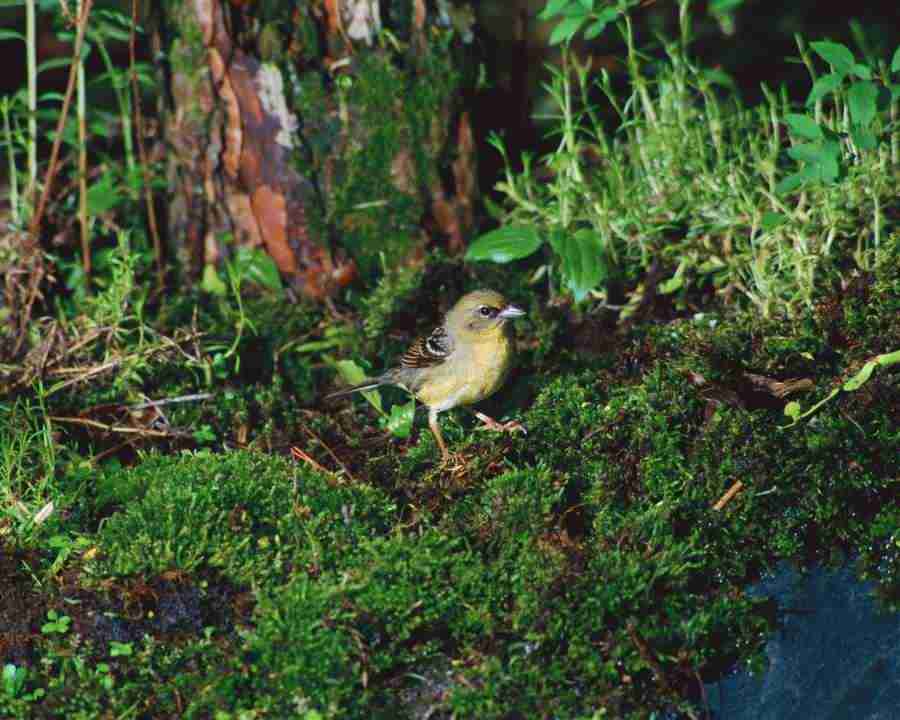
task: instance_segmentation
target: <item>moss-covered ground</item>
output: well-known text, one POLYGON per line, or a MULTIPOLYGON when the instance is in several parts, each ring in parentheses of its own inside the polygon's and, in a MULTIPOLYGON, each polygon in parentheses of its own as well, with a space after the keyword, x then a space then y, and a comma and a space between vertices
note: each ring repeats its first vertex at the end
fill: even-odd
MULTIPOLYGON (((678 307, 665 297, 643 321, 619 327, 604 317, 551 306, 513 270, 469 270, 439 259, 386 285, 337 321, 318 310, 261 297, 244 301, 248 330, 225 303, 186 298, 158 313, 157 330, 192 325, 195 335, 77 384, 21 393, 3 409, 3 512, 0 516, 0 716, 86 718, 530 718, 647 717, 663 709, 702 714, 701 683, 761 657, 760 648, 780 619, 771 602, 747 594, 748 585, 779 562, 854 563, 890 608, 900 603, 900 378, 895 367, 879 368, 859 390, 841 394, 792 427, 783 409, 792 400, 810 408, 877 355, 900 348, 900 263, 894 257, 789 321, 716 306, 678 307), (483 434, 464 410, 442 416, 446 438, 468 461, 464 474, 440 470, 437 448, 420 417, 409 439, 392 438, 364 399, 325 404, 320 398, 339 383, 330 360, 351 357, 377 371, 464 289, 484 284, 504 287, 530 314, 519 327, 520 362, 509 384, 486 409, 527 426, 528 436, 483 434), (140 410, 122 405, 200 394, 201 398, 140 410), (775 382, 802 380, 786 398, 775 382), (290 459, 290 446, 301 448, 307 460, 290 459)), ((78 352, 99 357, 137 330, 127 324, 78 352)))

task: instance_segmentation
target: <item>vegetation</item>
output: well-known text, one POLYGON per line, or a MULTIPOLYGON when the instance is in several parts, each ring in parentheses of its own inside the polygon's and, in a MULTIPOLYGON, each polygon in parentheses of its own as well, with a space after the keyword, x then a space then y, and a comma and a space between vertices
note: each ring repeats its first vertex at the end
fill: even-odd
MULTIPOLYGON (((773 89, 759 108, 745 108, 731 95, 727 78, 691 61, 688 3, 681 3, 681 34, 654 63, 635 45, 628 9, 579 2, 548 2, 547 14, 579 19, 553 38, 564 44, 579 33, 622 31, 628 51, 629 91, 569 55, 550 81, 559 147, 540 160, 509 158, 494 213, 502 225, 471 244, 465 261, 435 251, 406 264, 371 260, 369 293, 347 292, 339 306, 292 303, 274 262, 262 251, 238 250, 194 287, 159 296, 144 279, 158 258, 137 207, 156 170, 112 138, 111 173, 127 172, 137 190, 98 213, 112 233, 92 254, 90 282, 80 261, 39 256, 66 279, 30 305, 5 305, 0 386, 0 717, 421 718, 651 718, 667 711, 703 717, 703 686, 738 666, 762 667, 762 647, 778 622, 778 608, 747 588, 780 562, 854 564, 890 612, 900 610, 900 214, 897 110, 900 54, 873 64, 833 41, 800 42, 799 55, 812 74, 810 101, 799 108, 773 89), (381 370, 465 289, 496 286, 530 313, 519 329, 519 367, 488 410, 522 421, 528 436, 480 434, 464 413, 442 416, 446 439, 469 460, 463 475, 439 469, 437 446, 399 390, 329 405, 320 399, 344 379, 381 370), (620 117, 613 129, 598 115, 598 92, 620 117)), ((12 177, 28 178, 26 116, 15 99, 3 105, 12 177)), ((23 228, 34 212, 22 193, 19 220, 8 223, 0 260, 21 270, 23 228)), ((355 177, 332 202, 338 214, 358 203, 378 174, 355 177)), ((376 100, 397 69, 383 64, 362 88, 376 100)), ((118 113, 132 117, 126 94, 115 93, 118 113)), ((76 208, 77 183, 59 201, 76 208)))

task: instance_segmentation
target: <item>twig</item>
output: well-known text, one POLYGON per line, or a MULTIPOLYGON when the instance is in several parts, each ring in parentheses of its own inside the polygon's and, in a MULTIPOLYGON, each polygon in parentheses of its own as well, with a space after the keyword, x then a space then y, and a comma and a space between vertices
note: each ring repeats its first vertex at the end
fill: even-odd
POLYGON ((187 433, 172 431, 162 431, 123 426, 116 426, 85 418, 73 417, 49 416, 48 419, 52 422, 81 425, 108 432, 138 435, 144 437, 158 437, 162 438, 185 437, 187 433))
POLYGON ((742 489, 744 485, 739 480, 734 483, 718 501, 713 505, 713 509, 720 512, 742 489))
POLYGON ((126 406, 136 410, 173 404, 205 400, 213 397, 213 393, 199 393, 158 400, 152 400, 132 405, 126 406))
POLYGON ((302 460, 318 471, 324 474, 333 476, 333 474, 321 465, 305 452, 295 446, 291 448, 291 454, 294 458, 302 460))
POLYGON ((304 425, 303 424, 303 429, 317 442, 322 446, 329 455, 344 472, 353 483, 357 483, 357 480, 346 466, 324 441, 311 429, 304 425))
POLYGON ((43 188, 36 210, 29 227, 29 231, 32 241, 36 242, 40 229, 46 205, 58 167, 58 157, 64 129, 76 83, 77 73, 88 18, 92 8, 93 0, 85 0, 82 10, 81 16, 78 20, 78 26, 66 91, 59 117, 43 188))
POLYGON ((671 691, 670 685, 660 664, 653 654, 651 649, 638 632, 634 621, 629 621, 627 625, 627 630, 632 641, 637 649, 640 656, 651 669, 657 681, 662 688, 667 691, 671 691))

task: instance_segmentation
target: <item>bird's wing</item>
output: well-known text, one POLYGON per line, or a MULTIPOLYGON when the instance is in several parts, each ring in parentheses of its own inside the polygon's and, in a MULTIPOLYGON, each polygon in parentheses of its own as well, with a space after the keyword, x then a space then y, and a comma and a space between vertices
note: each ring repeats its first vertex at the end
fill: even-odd
POLYGON ((423 368, 438 365, 445 361, 452 352, 453 348, 452 340, 444 327, 439 325, 429 335, 418 338, 407 350, 401 358, 401 368, 423 368))

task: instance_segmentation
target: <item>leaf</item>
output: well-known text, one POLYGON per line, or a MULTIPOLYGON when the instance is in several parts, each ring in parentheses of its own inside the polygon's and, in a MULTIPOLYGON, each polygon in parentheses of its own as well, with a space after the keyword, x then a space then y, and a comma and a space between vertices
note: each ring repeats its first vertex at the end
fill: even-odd
POLYGON ((787 216, 781 213, 773 212, 769 211, 764 213, 761 220, 761 226, 763 230, 770 231, 783 224, 788 220, 787 216))
POLYGON ((584 36, 584 40, 591 40, 599 36, 608 25, 619 17, 620 13, 619 9, 614 7, 610 7, 603 10, 595 16, 595 21, 589 25, 585 31, 584 36))
POLYGON ((529 256, 539 249, 542 244, 541 236, 533 226, 508 226, 486 233, 474 241, 467 250, 465 257, 466 261, 488 261, 502 264, 529 256))
POLYGON ((658 291, 661 294, 671 294, 684 286, 684 276, 686 269, 690 266, 691 261, 684 257, 681 261, 673 276, 667 280, 659 284, 658 291))
MULTIPOLYGON (((336 361, 324 355, 323 359, 329 364, 335 368, 343 380, 349 385, 357 385, 363 382, 367 379, 366 373, 357 363, 352 360, 340 360, 336 361)), ((373 390, 362 392, 363 397, 373 406, 380 415, 385 416, 379 392, 373 389, 373 390)))
POLYGON ((851 69, 852 74, 861 79, 866 80, 870 80, 872 75, 871 70, 868 66, 859 63, 855 63, 851 69))
POLYGON ((10 30, 6 30, 0 29, 0 41, 5 40, 20 40, 23 42, 27 42, 26 37, 22 34, 18 32, 10 30))
POLYGON ((835 68, 845 73, 850 72, 855 64, 855 59, 852 52, 843 44, 824 41, 810 43, 812 49, 824 60, 835 68))
POLYGON ((260 248, 251 248, 243 246, 237 249, 233 260, 234 266, 244 278, 258 285, 280 293, 283 289, 281 277, 276 264, 270 255, 260 248))
POLYGON ((560 269, 564 284, 572 293, 577 303, 583 300, 591 290, 596 289, 608 274, 605 258, 605 244, 603 238, 595 230, 584 228, 573 233, 559 232, 555 239, 561 261, 560 269))
POLYGON ((549 0, 543 10, 539 13, 537 17, 542 20, 548 20, 558 15, 570 4, 571 0, 549 0))
POLYGON ((851 86, 848 95, 848 103, 851 117, 854 123, 866 128, 873 120, 877 111, 878 88, 872 81, 857 81, 851 86))
POLYGON ((796 422, 800 419, 802 412, 802 408, 799 402, 795 401, 789 401, 784 408, 784 415, 790 418, 796 422))
POLYGON ((400 405, 392 405, 390 414, 385 423, 386 427, 394 437, 402 438, 406 438, 410 435, 413 425, 415 409, 415 399, 400 405))
POLYGON ((792 192, 800 187, 808 178, 803 172, 796 172, 781 180, 776 186, 775 190, 778 195, 783 195, 792 192))
POLYGON ((795 160, 815 164, 819 163, 823 157, 823 147, 821 143, 798 143, 787 150, 788 156, 795 160))
POLYGON ((588 18, 585 14, 580 16, 568 17, 559 22, 551 33, 549 41, 550 46, 557 45, 569 40, 573 37, 588 18))
POLYGON ((225 284, 218 274, 214 265, 210 263, 204 266, 200 286, 202 290, 210 294, 222 297, 227 294, 227 288, 225 284))
POLYGON ((101 179, 88 188, 87 197, 87 208, 89 214, 95 216, 103 214, 109 211, 115 207, 122 201, 123 197, 121 191, 116 182, 112 173, 106 173, 101 179))
POLYGON ((800 114, 787 114, 785 119, 791 131, 796 135, 811 140, 823 140, 824 136, 821 129, 811 116, 800 114))
POLYGON ((894 53, 891 64, 890 68, 892 72, 900 72, 900 46, 898 46, 894 53))
POLYGON ((843 81, 843 76, 838 73, 830 73, 821 77, 816 80, 806 102, 807 105, 811 105, 837 89, 843 81))
POLYGON ((852 126, 850 131, 850 135, 854 144, 859 150, 864 151, 874 150, 877 146, 877 139, 874 133, 867 129, 856 126, 852 126))

